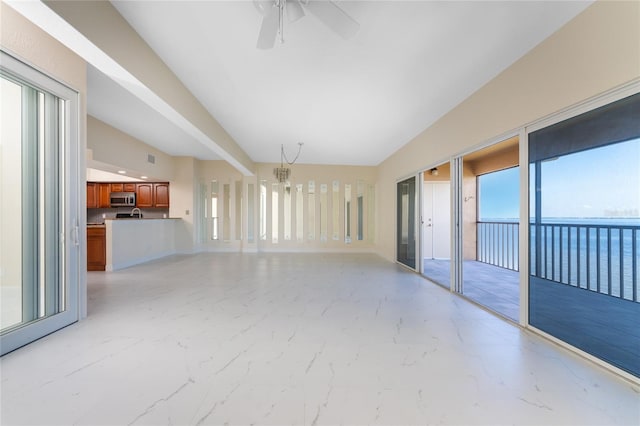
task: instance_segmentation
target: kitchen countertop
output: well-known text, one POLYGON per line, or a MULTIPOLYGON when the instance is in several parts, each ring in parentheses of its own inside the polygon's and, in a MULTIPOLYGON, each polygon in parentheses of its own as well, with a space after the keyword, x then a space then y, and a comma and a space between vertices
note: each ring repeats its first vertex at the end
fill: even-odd
POLYGON ((148 218, 142 217, 144 218, 130 217, 127 217, 123 218, 105 218, 105 221, 118 221, 123 220, 127 221, 134 220, 178 220, 182 218, 179 218, 172 217, 164 218, 148 218))
MULTIPOLYGON (((140 220, 148 221, 151 220, 179 220, 182 218, 116 218, 106 218, 103 220, 108 221, 118 221, 125 220, 123 221, 140 220)), ((87 227, 106 227, 105 223, 87 223, 87 227)))

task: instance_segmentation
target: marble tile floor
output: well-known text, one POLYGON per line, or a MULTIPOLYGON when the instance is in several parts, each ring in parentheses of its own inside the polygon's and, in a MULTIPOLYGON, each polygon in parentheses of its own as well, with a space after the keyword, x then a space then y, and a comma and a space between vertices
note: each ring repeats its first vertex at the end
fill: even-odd
POLYGON ((1 424, 82 425, 198 425, 213 424, 246 425, 427 424, 636 425, 640 423, 640 388, 574 354, 493 315, 415 274, 371 254, 205 254, 177 256, 111 273, 89 273, 89 318, 0 358, 1 424))

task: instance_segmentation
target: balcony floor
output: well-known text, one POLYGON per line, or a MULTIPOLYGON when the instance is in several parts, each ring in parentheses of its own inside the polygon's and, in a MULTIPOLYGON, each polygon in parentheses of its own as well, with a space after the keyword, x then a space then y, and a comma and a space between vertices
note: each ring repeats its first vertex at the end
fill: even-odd
MULTIPOLYGON (((463 294, 472 300, 504 316, 517 322, 519 317, 519 272, 471 260, 465 260, 463 266, 463 294)), ((424 275, 431 280, 448 288, 450 284, 450 260, 424 259, 424 275)))

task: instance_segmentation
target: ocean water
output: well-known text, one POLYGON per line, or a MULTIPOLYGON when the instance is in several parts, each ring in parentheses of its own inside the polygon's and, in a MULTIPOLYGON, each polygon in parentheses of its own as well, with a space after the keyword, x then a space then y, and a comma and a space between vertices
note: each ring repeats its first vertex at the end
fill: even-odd
POLYGON ((530 273, 543 278, 629 300, 640 301, 640 218, 552 218, 543 220, 539 231, 542 244, 539 251, 535 250, 537 227, 530 225, 530 250, 531 254, 530 273), (536 255, 540 255, 540 262, 536 262, 536 255))

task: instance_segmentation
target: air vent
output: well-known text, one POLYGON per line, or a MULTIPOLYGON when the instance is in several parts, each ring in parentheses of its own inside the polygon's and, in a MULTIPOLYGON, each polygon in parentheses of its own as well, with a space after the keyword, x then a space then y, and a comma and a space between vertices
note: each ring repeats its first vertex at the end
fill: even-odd
POLYGON ((152 164, 155 164, 155 156, 151 154, 148 154, 148 162, 152 164))

